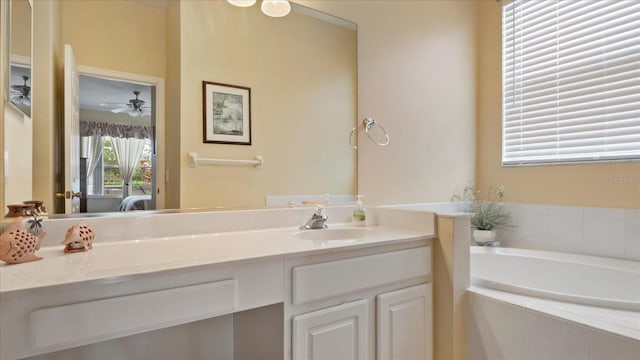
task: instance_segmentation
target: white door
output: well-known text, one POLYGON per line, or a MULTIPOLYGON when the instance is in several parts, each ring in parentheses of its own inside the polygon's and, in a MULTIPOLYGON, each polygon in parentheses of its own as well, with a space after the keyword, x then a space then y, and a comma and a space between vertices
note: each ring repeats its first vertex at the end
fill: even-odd
POLYGON ((367 354, 367 300, 362 299, 354 302, 344 304, 296 316, 293 319, 293 342, 292 346, 293 360, 363 360, 368 359, 367 354))
POLYGON ((79 76, 75 60, 71 46, 65 43, 64 50, 64 133, 65 143, 64 147, 65 191, 64 195, 65 199, 65 213, 79 213, 80 209, 80 197, 86 194, 80 194, 80 145, 79 122, 79 76))
POLYGON ((429 360, 433 358, 432 335, 432 284, 423 284, 416 286, 382 294, 377 296, 377 308, 376 312, 377 320, 377 360, 429 360))

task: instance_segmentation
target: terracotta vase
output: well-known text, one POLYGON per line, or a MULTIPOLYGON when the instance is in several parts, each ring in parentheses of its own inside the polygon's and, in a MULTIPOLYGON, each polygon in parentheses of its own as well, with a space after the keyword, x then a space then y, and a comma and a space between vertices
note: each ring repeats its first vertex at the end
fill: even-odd
POLYGON ((27 205, 33 205, 33 209, 36 214, 36 215, 45 216, 47 215, 47 211, 44 205, 44 201, 40 200, 31 200, 27 201, 22 202, 27 205))
POLYGON ((8 218, 31 216, 34 208, 34 204, 15 204, 11 205, 6 205, 9 210, 5 217, 8 218))

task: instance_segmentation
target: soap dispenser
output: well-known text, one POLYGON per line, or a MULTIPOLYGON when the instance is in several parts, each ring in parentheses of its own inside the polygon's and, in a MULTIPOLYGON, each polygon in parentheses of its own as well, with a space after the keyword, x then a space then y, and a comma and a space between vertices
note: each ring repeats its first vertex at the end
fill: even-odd
POLYGON ((357 195, 357 199, 356 206, 355 210, 352 213, 352 220, 355 225, 364 225, 366 221, 366 212, 362 202, 361 198, 365 196, 361 195, 357 195))

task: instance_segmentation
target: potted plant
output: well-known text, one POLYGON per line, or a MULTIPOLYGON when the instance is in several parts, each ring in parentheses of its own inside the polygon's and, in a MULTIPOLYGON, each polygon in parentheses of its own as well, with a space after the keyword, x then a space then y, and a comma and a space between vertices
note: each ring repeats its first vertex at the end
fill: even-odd
POLYGON ((479 199, 480 191, 475 191, 472 182, 464 188, 463 196, 454 195, 452 200, 456 200, 463 201, 461 210, 472 214, 471 221, 471 226, 473 230, 473 237, 478 245, 486 245, 491 244, 495 241, 497 229, 510 229, 514 227, 511 220, 511 216, 508 210, 504 206, 502 199, 505 189, 501 184, 495 192, 490 187, 486 200, 479 199))

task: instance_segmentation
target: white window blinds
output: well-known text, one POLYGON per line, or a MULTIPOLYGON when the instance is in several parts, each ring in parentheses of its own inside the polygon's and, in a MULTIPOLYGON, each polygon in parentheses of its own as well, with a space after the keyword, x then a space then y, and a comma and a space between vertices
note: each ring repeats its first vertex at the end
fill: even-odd
POLYGON ((502 18, 503 40, 503 165, 624 160, 640 160, 640 0, 555 0, 537 1, 515 0, 504 1, 502 18))

